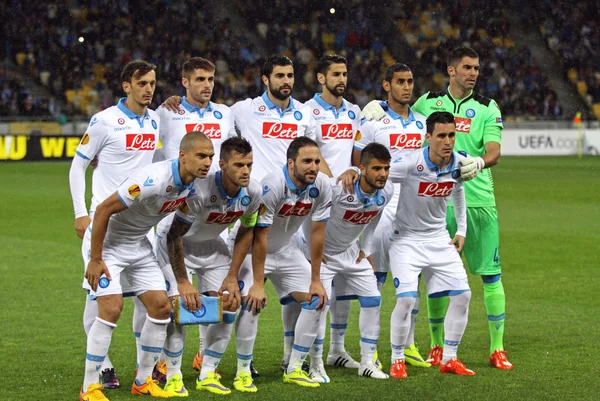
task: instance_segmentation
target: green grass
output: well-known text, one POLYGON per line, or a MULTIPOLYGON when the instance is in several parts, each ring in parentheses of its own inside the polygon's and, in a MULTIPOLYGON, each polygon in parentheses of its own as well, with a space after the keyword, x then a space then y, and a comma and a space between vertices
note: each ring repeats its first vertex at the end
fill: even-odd
MULTIPOLYGON (((254 358, 262 376, 256 381, 260 391, 255 395, 241 395, 234 392, 230 399, 316 400, 327 399, 362 400, 368 399, 479 400, 588 400, 597 399, 599 374, 597 277, 600 236, 600 158, 504 158, 494 170, 500 220, 503 279, 507 296, 505 345, 516 368, 508 373, 487 367, 489 341, 480 279, 470 276, 473 293, 469 324, 459 351, 462 360, 478 374, 471 378, 442 375, 435 369, 409 368, 409 379, 381 381, 356 377, 355 370, 328 369, 333 382, 318 389, 306 390, 282 384, 279 367, 282 351, 282 331, 279 306, 272 301, 261 317, 254 358)), ((1 371, 0 378, 0 400, 75 400, 83 377, 85 341, 81 320, 85 298, 80 286, 83 269, 80 251, 80 240, 75 236, 68 184, 69 163, 0 163, 0 298, 2 309, 0 332, 1 371)), ((107 392, 111 400, 134 400, 128 389, 134 377, 135 349, 131 326, 132 303, 128 301, 111 345, 111 354, 124 388, 107 392)), ((221 399, 194 389, 195 372, 190 367, 197 344, 197 328, 188 330, 183 372, 192 399, 221 399)), ((388 282, 384 290, 380 357, 389 366, 389 318, 394 301, 392 286, 388 282)), ((346 348, 358 358, 357 305, 353 306, 346 348)), ((231 343, 221 366, 225 384, 231 384, 235 370, 234 347, 231 343)), ((417 341, 426 354, 429 342, 425 314, 418 319, 417 341)))

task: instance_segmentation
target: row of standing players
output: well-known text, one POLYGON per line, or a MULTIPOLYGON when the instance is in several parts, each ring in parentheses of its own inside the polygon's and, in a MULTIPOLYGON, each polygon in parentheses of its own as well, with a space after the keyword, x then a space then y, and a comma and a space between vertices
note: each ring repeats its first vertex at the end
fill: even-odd
MULTIPOLYGON (((156 270, 157 262, 147 241, 134 236, 132 227, 152 223, 146 233, 166 214, 186 205, 158 226, 156 253, 168 281, 169 297, 179 292, 192 310, 198 291, 209 294, 225 293, 224 323, 201 329, 201 349, 193 364, 201 371, 197 388, 227 394, 215 371, 236 319, 232 311, 242 302, 236 325, 238 372, 233 386, 239 391, 256 391, 250 370, 258 309, 265 291, 242 274, 254 270, 254 278, 269 274, 281 298, 284 329, 284 380, 300 385, 313 386, 329 381, 321 360, 326 320, 313 317, 320 316, 331 298, 332 337, 328 364, 358 368, 361 375, 385 378, 374 352, 379 329, 379 291, 389 268, 391 237, 405 231, 395 229, 415 223, 394 221, 398 201, 399 183, 389 197, 361 187, 369 175, 364 166, 356 196, 332 187, 343 208, 360 201, 372 208, 386 204, 383 214, 358 212, 340 220, 363 229, 362 242, 346 238, 347 227, 332 236, 349 242, 342 247, 349 254, 339 255, 340 249, 329 248, 325 218, 337 203, 326 202, 321 214, 312 209, 313 200, 324 199, 327 190, 303 186, 318 185, 316 159, 323 160, 317 169, 331 177, 339 176, 352 164, 361 166, 361 156, 369 143, 380 143, 391 154, 392 168, 403 165, 409 151, 420 149, 425 138, 425 118, 413 109, 448 109, 455 117, 457 147, 482 156, 462 159, 463 176, 478 181, 499 158, 501 119, 496 103, 472 93, 478 70, 478 57, 469 49, 458 49, 449 63, 450 85, 448 93, 426 94, 410 109, 413 84, 412 71, 401 63, 389 67, 383 82, 389 100, 371 103, 364 111, 375 116, 376 121, 359 120, 359 109, 342 98, 347 80, 346 59, 332 54, 321 58, 317 76, 324 90, 304 105, 291 98, 294 77, 291 60, 277 55, 266 60, 262 78, 268 90, 260 97, 240 102, 230 108, 210 102, 215 70, 209 61, 196 57, 184 64, 182 82, 187 90, 179 108, 148 110, 156 81, 153 65, 137 61, 125 66, 122 79, 127 98, 93 117, 77 151, 70 173, 77 234, 84 239, 82 250, 89 280, 84 323, 88 337, 85 380, 80 399, 103 393, 97 377, 100 371, 106 388, 119 385, 107 355, 110 336, 123 306, 122 295, 137 294, 134 327, 138 348, 138 373, 132 391, 139 394, 187 395, 180 372, 183 333, 181 327, 169 324, 170 303, 164 295, 165 278, 143 269, 156 270), (322 238, 328 260, 336 260, 339 267, 356 255, 357 266, 375 265, 377 290, 365 275, 358 286, 340 276, 332 295, 324 270, 336 276, 336 262, 310 264, 300 268, 298 255, 288 249, 304 248, 301 234, 298 222, 310 214, 312 223, 304 236, 309 239, 308 260, 319 261, 317 239, 322 238), (343 341, 351 297, 358 296, 361 307, 361 364, 354 361, 344 350, 343 341), (315 139, 319 153, 310 167, 299 158, 289 158, 290 142, 299 136, 315 139), (208 168, 189 150, 207 142, 185 133, 199 131, 209 138, 212 150, 203 149, 202 156, 217 155, 208 168), (84 196, 86 167, 98 155, 93 181, 93 197, 88 218, 84 196), (150 378, 157 358, 169 361, 164 391, 150 378), (239 219, 242 223, 234 233, 228 249, 219 235, 227 225, 239 219), (158 138, 163 139, 163 157, 177 160, 150 165, 158 138), (168 233, 172 220, 185 251, 178 255, 168 233), (185 264, 197 271, 199 289, 195 289, 181 272, 185 264), (244 152, 244 141, 221 146, 226 137, 246 138, 252 153, 244 152), (280 192, 280 209, 269 209, 265 200, 280 192), (310 376, 300 369, 309 350, 311 354, 310 376), (210 178, 190 187, 194 177, 205 177, 212 167, 210 178), (90 229, 91 216, 99 227, 99 215, 104 228, 90 229), (264 179, 258 195, 248 192, 264 179), (269 257, 283 249, 287 251, 272 257, 278 262, 269 266, 269 257), (252 214, 260 203, 264 205, 259 216, 252 214), (370 232, 381 218, 377 235, 370 232), (284 260, 290 260, 290 272, 286 272, 284 260), (465 133, 472 143, 460 142, 465 133), (312 276, 310 287, 301 280, 312 276), (489 132, 489 120, 498 131, 489 132), (306 184, 306 175, 317 181, 306 184), (243 257, 252 245, 252 256, 243 257), (264 238, 267 249, 258 248, 264 238), (285 272, 283 281, 274 277, 285 272), (253 182, 248 186, 250 167, 253 182), (162 165, 162 172, 152 170, 162 165)), ((393 317, 412 307, 412 321, 392 319, 392 377, 406 376, 403 360, 423 366, 440 363, 444 349, 450 356, 458 344, 454 339, 442 344, 440 326, 444 325, 446 289, 432 293, 433 281, 428 287, 430 308, 433 348, 426 363, 413 345, 416 293, 404 286, 418 285, 393 274, 398 298, 393 317)), ((495 329, 490 360, 496 368, 511 369, 502 346, 504 297, 502 293, 500 313, 487 311, 495 329)), ((409 158, 424 157, 413 176, 451 177, 434 164, 428 148, 409 158)), ((497 243, 492 252, 497 271, 477 271, 487 284, 501 288, 497 243)), ((428 199, 447 201, 451 191, 431 187, 422 191, 428 199)), ((449 294, 464 306, 468 286, 449 294)), ((468 219, 472 218, 468 183, 465 188, 468 219)), ((301 142, 295 156, 313 148, 301 142)), ((375 159, 379 162, 386 159, 375 146, 375 159)), ((356 178, 349 171, 345 175, 348 183, 356 178)), ((466 256, 472 270, 467 241, 466 256)), ((454 232, 464 235, 455 225, 454 232)))

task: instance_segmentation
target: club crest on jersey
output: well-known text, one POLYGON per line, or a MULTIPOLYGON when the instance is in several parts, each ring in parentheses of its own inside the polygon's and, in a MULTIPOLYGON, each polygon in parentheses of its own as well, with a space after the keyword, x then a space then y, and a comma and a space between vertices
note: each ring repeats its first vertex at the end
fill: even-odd
POLYGON ((228 225, 234 223, 241 217, 244 211, 228 211, 225 213, 212 212, 207 216, 206 223, 209 224, 215 224, 228 225))
POLYGON ((298 134, 298 129, 296 124, 283 123, 279 122, 263 122, 263 129, 262 138, 274 138, 281 139, 292 140, 296 138, 298 134))
POLYGON ((240 291, 244 289, 243 288, 245 287, 245 285, 244 281, 240 280, 238 282, 238 286, 240 291))
POLYGON ((90 139, 89 135, 87 134, 89 133, 85 133, 81 140, 81 145, 87 145, 89 143, 90 139))
POLYGON ((293 205, 288 204, 284 204, 281 208, 277 214, 280 217, 300 216, 301 217, 308 215, 311 211, 312 203, 306 203, 298 202, 293 205))
POLYGON ((424 170, 424 166, 422 164, 418 164, 416 168, 418 172, 422 172, 424 170))
POLYGON ((147 134, 139 133, 137 134, 126 134, 126 150, 144 150, 142 151, 154 150, 156 145, 155 134, 147 134))
POLYGON ((470 133, 471 121, 471 119, 469 118, 455 117, 456 131, 457 132, 466 133, 470 133))
POLYGON ((476 115, 476 113, 474 109, 470 108, 468 109, 467 109, 465 113, 467 117, 472 118, 476 115))
POLYGON ((400 284, 400 282, 398 278, 394 278, 394 282, 393 280, 394 286, 396 288, 398 288, 400 284))
POLYGON ((153 128, 156 129, 158 128, 158 126, 155 120, 152 120, 151 123, 153 128))
POLYGON ((314 198, 318 197, 320 192, 318 188, 314 188, 314 187, 309 190, 309 197, 314 198))
POLYGON ((186 197, 175 200, 166 202, 165 202, 161 208, 159 212, 160 213, 169 213, 173 212, 178 209, 181 205, 185 203, 186 197))
POLYGON ((128 192, 131 197, 135 199, 136 198, 140 195, 141 191, 139 185, 135 184, 133 184, 128 188, 128 192))
POLYGON ((457 169, 453 170, 451 174, 452 178, 457 179, 461 176, 460 171, 460 169, 457 169))
POLYGON ((348 112, 348 117, 353 120, 356 118, 356 114, 351 110, 349 111, 348 112))
POLYGON ((390 134, 389 136, 391 149, 420 149, 422 145, 422 139, 420 134, 416 133, 397 133, 395 134, 390 134))
POLYGON ((323 140, 342 139, 353 139, 352 124, 321 124, 322 138, 323 140))
POLYGON ((214 203, 215 202, 217 201, 217 196, 213 194, 210 198, 210 201, 214 203))
POLYGON ((222 114, 220 111, 217 110, 213 112, 213 116, 217 119, 222 119, 223 115, 222 114))
POLYGON ((316 109, 313 109, 313 114, 316 116, 320 114, 320 110, 316 109))
POLYGON ((377 198, 377 204, 378 206, 382 206, 385 202, 385 197, 381 196, 377 198))
POLYGON ((242 196, 241 203, 244 206, 248 206, 250 204, 251 200, 250 196, 247 195, 243 197, 242 196))
POLYGON ((118 124, 123 125, 125 122, 126 121, 122 118, 120 118, 117 120, 118 124))
POLYGON ((107 277, 103 277, 99 279, 98 285, 102 288, 107 288, 109 286, 110 282, 107 277))
POLYGON ((422 122, 418 121, 416 121, 416 125, 418 129, 423 129, 424 126, 423 126, 422 122))
POLYGON ((419 182, 418 196, 429 197, 446 197, 451 195, 454 186, 454 182, 444 182, 440 183, 430 182, 419 182))
POLYGON ((214 123, 196 123, 194 124, 185 124, 186 130, 186 134, 187 132, 198 131, 204 133, 208 138, 213 139, 221 139, 221 131, 220 124, 214 123))
POLYGON ((169 281, 166 280, 165 282, 166 290, 169 291, 171 286, 169 281))
POLYGON ((294 114, 294 118, 298 121, 300 121, 303 117, 302 113, 298 111, 295 111, 294 114))
POLYGON ((365 225, 370 223, 373 218, 377 216, 379 212, 377 211, 360 212, 360 211, 347 210, 343 216, 343 220, 349 223, 357 225, 365 225))

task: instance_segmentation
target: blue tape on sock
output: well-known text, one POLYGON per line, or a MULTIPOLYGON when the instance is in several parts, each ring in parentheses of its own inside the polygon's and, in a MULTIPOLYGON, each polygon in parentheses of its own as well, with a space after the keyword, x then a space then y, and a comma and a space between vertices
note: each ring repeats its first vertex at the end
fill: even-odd
POLYGON ((381 296, 359 296, 358 299, 361 307, 365 308, 378 307, 381 305, 381 296))

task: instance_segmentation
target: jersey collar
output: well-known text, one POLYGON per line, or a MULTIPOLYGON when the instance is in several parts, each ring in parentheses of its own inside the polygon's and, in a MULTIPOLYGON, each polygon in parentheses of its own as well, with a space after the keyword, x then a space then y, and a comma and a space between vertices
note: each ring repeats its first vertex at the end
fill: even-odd
POLYGON ((143 122, 144 120, 149 118, 148 108, 147 110, 146 108, 146 113, 142 116, 137 115, 133 111, 126 107, 125 103, 127 99, 128 98, 124 97, 119 100, 117 104, 117 108, 125 114, 128 118, 132 119, 136 119, 141 128, 143 128, 143 122))
POLYGON ((245 195, 244 187, 240 187, 240 189, 236 195, 232 198, 227 195, 223 186, 222 181, 222 170, 218 170, 215 175, 215 182, 217 186, 221 199, 227 200, 227 207, 234 203, 245 195))
POLYGON ((416 121, 412 110, 409 105, 408 119, 405 121, 403 117, 398 114, 390 108, 387 101, 383 101, 385 102, 380 102, 382 103, 382 107, 392 119, 396 120, 400 120, 403 126, 403 128, 405 128, 413 122, 416 121))
POLYGON ((322 93, 316 93, 313 98, 323 109, 327 110, 331 110, 336 118, 340 117, 339 116, 339 113, 343 112, 347 110, 346 103, 344 99, 342 99, 342 104, 339 110, 334 106, 330 104, 325 101, 321 98, 322 93))
POLYGON ((281 110, 281 108, 273 103, 269 98, 266 90, 262 95, 261 97, 266 106, 270 109, 276 109, 282 117, 284 113, 288 111, 291 111, 295 109, 293 97, 292 99, 291 95, 289 99, 290 101, 289 105, 285 110, 281 110))
POLYGON ((364 193, 360 188, 360 177, 354 184, 355 193, 359 201, 363 203, 363 208, 366 208, 371 205, 376 204, 380 205, 384 203, 383 195, 382 197, 381 190, 377 189, 375 193, 371 195, 364 193))
POLYGON ((179 171, 179 159, 174 159, 171 165, 172 175, 176 186, 179 191, 179 192, 183 192, 185 190, 191 190, 193 186, 194 181, 193 181, 187 185, 184 185, 181 178, 179 171))
POLYGON ((456 157, 455 152, 452 152, 452 160, 446 169, 440 171, 440 167, 431 161, 429 155, 429 146, 423 150, 424 154, 424 158, 428 168, 435 171, 437 176, 440 176, 446 174, 451 173, 458 168, 457 163, 458 158, 456 157))
POLYGON ((181 105, 183 105, 190 113, 197 112, 200 118, 203 118, 206 111, 213 111, 214 107, 213 108, 213 104, 210 100, 207 107, 203 109, 192 105, 188 102, 185 96, 181 98, 181 105))
POLYGON ((287 165, 283 165, 283 172, 286 180, 286 184, 289 190, 295 193, 298 197, 302 195, 305 192, 315 187, 315 184, 310 184, 305 187, 307 188, 302 189, 298 189, 293 183, 291 179, 287 170, 287 165))

